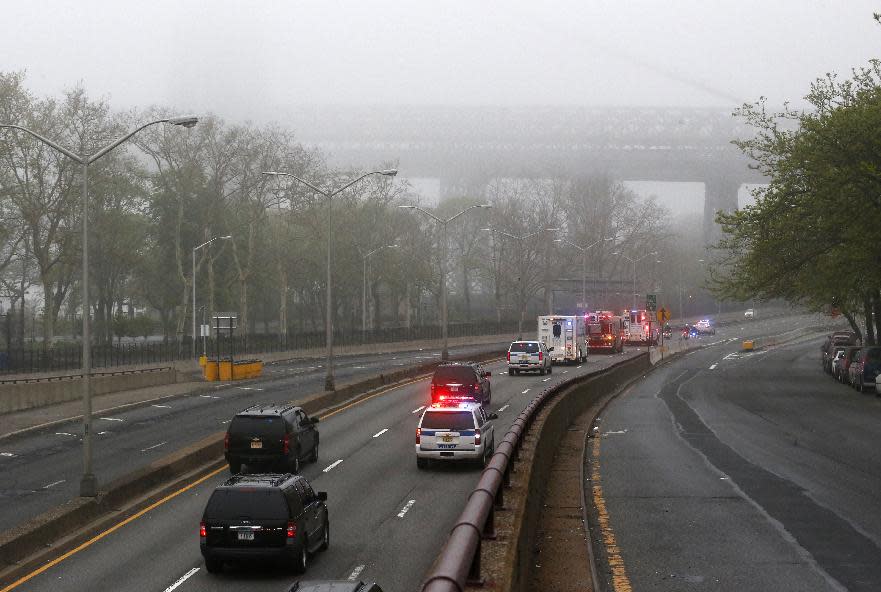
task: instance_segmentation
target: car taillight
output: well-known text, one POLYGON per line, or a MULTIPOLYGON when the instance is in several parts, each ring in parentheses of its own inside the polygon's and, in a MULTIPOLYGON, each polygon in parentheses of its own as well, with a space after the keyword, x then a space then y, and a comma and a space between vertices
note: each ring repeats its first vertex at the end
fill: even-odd
POLYGON ((540 362, 543 361, 543 352, 539 351, 538 356, 538 358, 540 362))
POLYGON ((290 439, 289 434, 285 434, 285 435, 282 442, 283 446, 283 454, 287 454, 289 453, 290 443, 290 439))
POLYGON ((229 450, 230 437, 228 431, 225 435, 224 440, 224 450, 227 451, 229 450))
POLYGON ((474 442, 475 445, 479 445, 481 441, 481 436, 480 429, 476 429, 475 431, 474 442))
POLYGON ((290 538, 295 538, 297 530, 296 523, 289 521, 287 525, 286 534, 287 538, 292 539, 290 538))
POLYGON ((649 329, 649 326, 647 325, 645 325, 644 328, 645 333, 648 333, 649 329))
POLYGON ((207 537, 207 532, 205 522, 200 522, 199 535, 202 539, 203 538, 207 537))
POLYGON ((421 441, 421 428, 417 427, 416 430, 416 434, 415 443, 420 445, 421 441))
POLYGON ((507 353, 507 361, 510 362, 511 356, 511 354, 509 350, 507 353))

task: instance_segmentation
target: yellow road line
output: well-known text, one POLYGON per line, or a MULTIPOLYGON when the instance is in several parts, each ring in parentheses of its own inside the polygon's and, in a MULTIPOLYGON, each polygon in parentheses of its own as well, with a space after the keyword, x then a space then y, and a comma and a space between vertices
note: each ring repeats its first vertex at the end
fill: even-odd
POLYGON ((591 452, 592 459, 591 468, 592 489, 594 502, 597 512, 599 525, 607 556, 608 561, 612 574, 612 581, 615 592, 632 592, 632 587, 627 574, 625 564, 613 530, 610 523, 608 511, 604 500, 599 467, 600 447, 601 437, 596 437, 591 452))
POLYGON ((2 589, 0 592, 8 592, 40 574, 119 529, 159 506, 209 479, 222 471, 226 470, 226 465, 214 470, 193 482, 166 496, 92 538, 44 565, 2 589))

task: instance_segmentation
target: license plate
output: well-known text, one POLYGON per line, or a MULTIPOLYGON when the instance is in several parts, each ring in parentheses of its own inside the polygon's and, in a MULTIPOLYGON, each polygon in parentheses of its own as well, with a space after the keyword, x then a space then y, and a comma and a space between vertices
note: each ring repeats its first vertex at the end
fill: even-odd
POLYGON ((251 449, 261 449, 262 447, 262 441, 256 440, 258 441, 251 441, 250 446, 251 449))
POLYGON ((447 442, 448 443, 453 441, 453 436, 451 435, 445 435, 441 438, 443 442, 447 442))
POLYGON ((451 385, 449 388, 451 392, 458 392, 459 388, 458 385, 451 385))
POLYGON ((238 534, 238 541, 254 541, 254 535, 253 531, 239 531, 238 534))
POLYGON ((524 355, 520 356, 520 358, 521 361, 525 361, 529 359, 529 356, 527 355, 524 355))
POLYGON ((456 445, 454 444, 439 444, 438 447, 440 449, 452 449, 456 447, 456 445))

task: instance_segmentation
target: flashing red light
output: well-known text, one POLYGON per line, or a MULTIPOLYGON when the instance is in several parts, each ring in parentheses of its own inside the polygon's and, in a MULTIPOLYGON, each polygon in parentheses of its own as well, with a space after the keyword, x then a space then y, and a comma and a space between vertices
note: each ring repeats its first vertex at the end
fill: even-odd
POLYGON ((289 521, 286 530, 286 534, 287 538, 291 539, 296 537, 297 527, 295 522, 289 521))
POLYGON ((282 442, 283 446, 283 454, 287 455, 289 453, 290 445, 290 441, 289 436, 290 435, 286 434, 285 435, 282 442))
POLYGON ((225 435, 224 440, 224 450, 227 451, 229 450, 230 441, 230 437, 228 431, 225 435))
POLYGON ((415 443, 420 445, 421 441, 421 428, 417 427, 416 430, 416 434, 415 443))
POLYGON ((649 331, 649 325, 645 325, 644 328, 645 333, 648 333, 649 331))
POLYGON ((202 539, 203 538, 207 537, 207 531, 206 526, 204 521, 200 522, 199 535, 202 539))
POLYGON ((479 445, 481 442, 481 436, 480 429, 476 429, 475 431, 474 442, 475 445, 479 445))

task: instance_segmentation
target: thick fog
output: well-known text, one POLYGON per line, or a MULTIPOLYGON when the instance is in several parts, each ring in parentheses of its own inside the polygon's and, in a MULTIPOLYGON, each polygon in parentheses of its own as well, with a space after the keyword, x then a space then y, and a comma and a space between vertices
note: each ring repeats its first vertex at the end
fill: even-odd
POLYGON ((29 87, 41 94, 53 94, 81 82, 91 95, 108 96, 117 109, 162 103, 197 112, 212 112, 234 120, 281 121, 298 104, 396 104, 505 105, 518 104, 648 106, 730 106, 765 95, 774 103, 801 98, 810 80, 829 71, 847 72, 871 59, 881 37, 881 28, 872 21, 872 1, 639 1, 502 2, 282 1, 158 0, 148 3, 118 0, 25 2, 4 0, 4 32, 0 39, 0 71, 27 70, 29 87))

